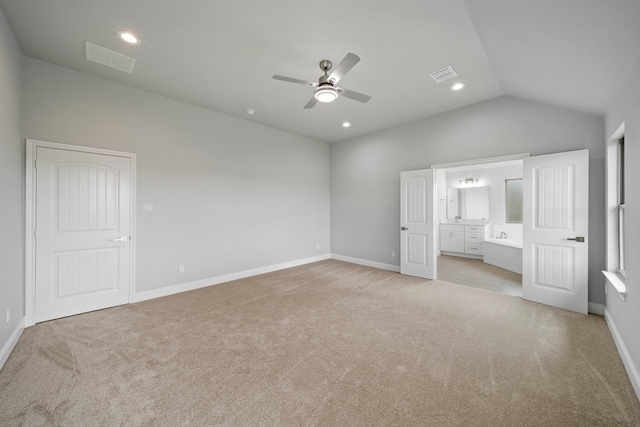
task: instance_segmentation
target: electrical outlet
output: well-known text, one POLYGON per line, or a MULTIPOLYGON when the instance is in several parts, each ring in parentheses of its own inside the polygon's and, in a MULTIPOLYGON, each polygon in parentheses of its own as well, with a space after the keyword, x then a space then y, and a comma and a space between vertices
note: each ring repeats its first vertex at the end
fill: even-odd
POLYGON ((9 307, 6 311, 6 323, 9 323, 10 321, 10 311, 9 307))
POLYGON ((316 244, 316 249, 319 250, 320 248, 320 244, 316 244))
POLYGON ((185 267, 184 265, 180 265, 179 268, 179 273, 184 273, 185 271, 185 267))
POLYGON ((396 257, 396 253, 397 252, 393 251, 392 250, 391 255, 394 259, 396 257))

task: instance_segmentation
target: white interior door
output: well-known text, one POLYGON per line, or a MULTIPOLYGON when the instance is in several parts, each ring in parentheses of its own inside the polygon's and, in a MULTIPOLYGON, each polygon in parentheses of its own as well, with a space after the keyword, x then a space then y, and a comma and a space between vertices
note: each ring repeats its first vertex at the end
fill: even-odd
POLYGON ((431 279, 436 279, 437 275, 436 233, 436 216, 434 198, 435 191, 434 169, 401 172, 401 273, 408 275, 431 279))
POLYGON ((131 283, 131 158, 41 147, 37 147, 36 155, 35 262, 35 321, 39 322, 128 303, 131 283))
POLYGON ((533 301, 582 313, 588 313, 588 187, 589 183, 588 162, 588 150, 576 151, 524 158, 523 245, 523 298, 533 301))

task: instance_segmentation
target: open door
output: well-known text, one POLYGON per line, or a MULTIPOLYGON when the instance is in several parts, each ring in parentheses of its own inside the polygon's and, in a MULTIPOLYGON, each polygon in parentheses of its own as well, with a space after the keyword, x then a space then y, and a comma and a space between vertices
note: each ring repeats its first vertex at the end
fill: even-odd
POLYGON ((401 264, 400 269, 402 274, 431 279, 436 279, 437 275, 436 232, 436 216, 434 198, 435 182, 433 169, 401 172, 401 264))
POLYGON ((589 161, 588 150, 576 151, 524 158, 523 167, 524 188, 523 217, 523 298, 529 300, 586 314, 588 310, 588 219, 589 161))

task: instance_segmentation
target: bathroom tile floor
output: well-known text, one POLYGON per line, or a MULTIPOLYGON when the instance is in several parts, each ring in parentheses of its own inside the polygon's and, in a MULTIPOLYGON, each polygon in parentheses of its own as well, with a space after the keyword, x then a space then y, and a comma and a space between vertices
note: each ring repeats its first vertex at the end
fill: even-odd
POLYGON ((486 264, 482 260, 444 255, 438 256, 437 275, 438 279, 458 284, 484 289, 518 297, 522 297, 522 275, 501 268, 486 264))

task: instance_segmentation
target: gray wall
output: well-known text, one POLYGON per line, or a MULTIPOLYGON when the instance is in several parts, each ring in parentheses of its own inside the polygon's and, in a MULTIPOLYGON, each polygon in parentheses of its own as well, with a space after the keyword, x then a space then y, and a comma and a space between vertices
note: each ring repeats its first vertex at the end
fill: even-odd
POLYGON ((42 140, 132 152, 138 154, 137 217, 137 291, 141 292, 242 271, 316 256, 329 252, 330 151, 328 144, 277 130, 94 77, 30 58, 26 58, 23 137, 42 140), (142 212, 142 203, 154 203, 154 212, 142 212), (178 265, 185 265, 185 273, 179 274, 178 265))
POLYGON ((588 148, 590 152, 590 210, 589 301, 604 304, 604 289, 600 272, 604 265, 604 186, 604 124, 602 118, 505 96, 499 98, 340 143, 331 145, 331 253, 392 265, 399 265, 399 257, 391 258, 391 251, 399 252, 400 241, 399 234, 400 215, 399 208, 399 177, 401 171, 427 168, 435 164, 529 152, 533 155, 537 155, 588 148))
POLYGON ((23 70, 22 55, 2 11, 0 9, 0 200, 0 238, 2 242, 0 249, 0 350, 4 347, 15 330, 24 314, 24 281, 23 268, 24 262, 23 199, 24 189, 23 184, 24 152, 21 140, 21 118, 22 74, 23 70), (11 321, 6 323, 6 309, 10 309, 11 321))
POLYGON ((640 278, 640 226, 640 170, 638 166, 640 162, 640 59, 630 74, 627 81, 621 86, 623 90, 617 98, 606 118, 606 127, 605 134, 607 139, 616 131, 621 124, 625 122, 625 154, 626 212, 625 235, 626 251, 626 286, 627 296, 624 302, 612 287, 608 288, 605 307, 609 316, 613 321, 625 345, 634 364, 638 376, 640 367, 640 278))

